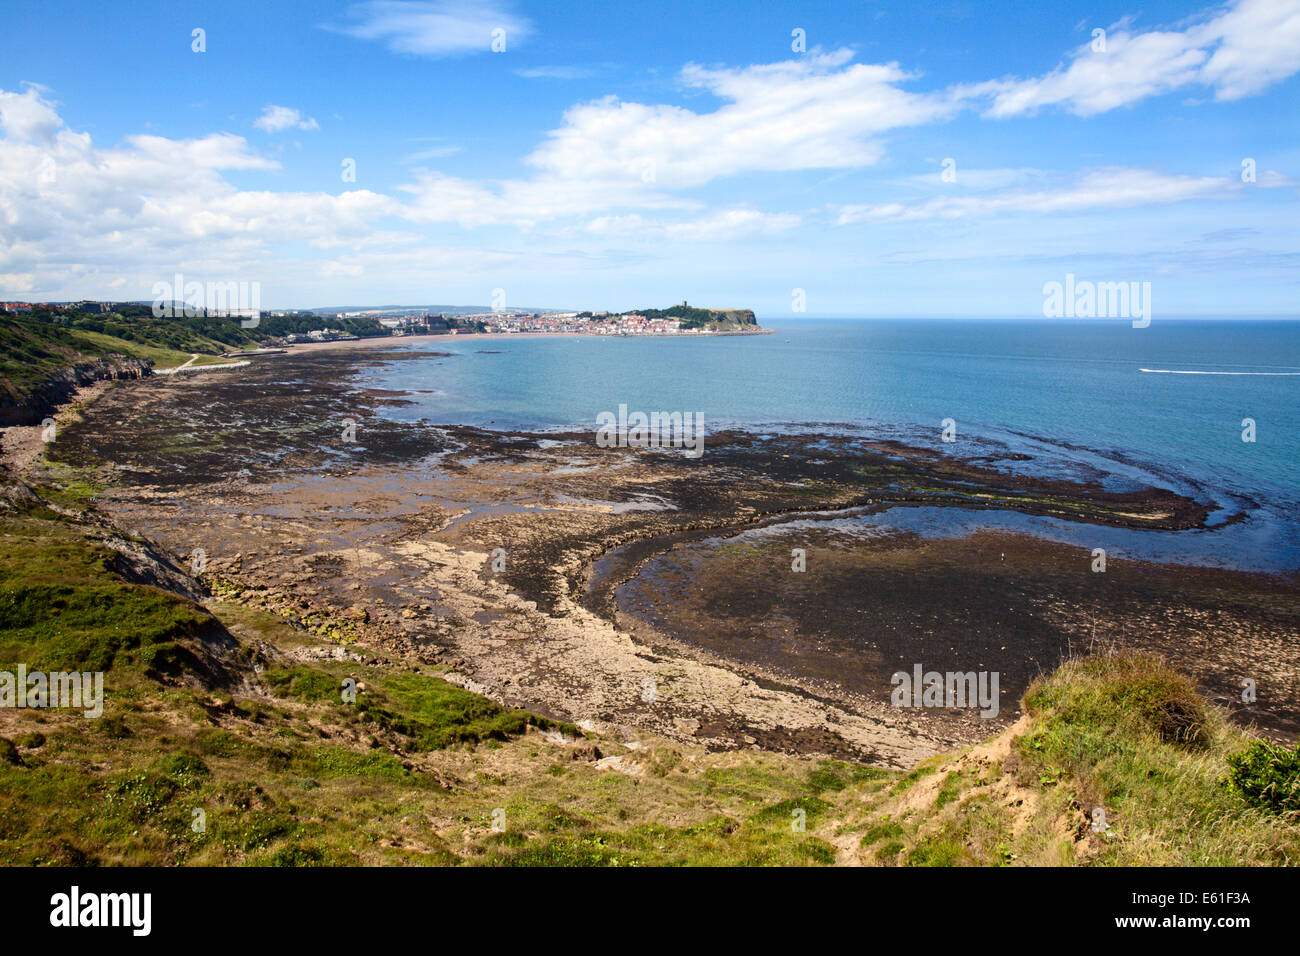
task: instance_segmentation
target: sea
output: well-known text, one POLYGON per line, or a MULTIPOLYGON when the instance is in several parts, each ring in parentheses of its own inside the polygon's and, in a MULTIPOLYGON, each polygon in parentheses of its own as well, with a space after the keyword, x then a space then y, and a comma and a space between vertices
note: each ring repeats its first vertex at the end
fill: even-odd
POLYGON ((1300 319, 1156 319, 1144 328, 1113 320, 883 319, 759 318, 773 334, 663 337, 575 336, 482 336, 396 341, 393 348, 414 353, 413 360, 383 363, 362 373, 363 384, 407 393, 408 403, 384 412, 402 420, 436 425, 467 424, 502 430, 596 429, 599 414, 627 410, 701 413, 709 433, 737 427, 760 433, 806 431, 892 438, 958 456, 1028 454, 1029 462, 1004 461, 999 467, 1098 482, 1107 487, 1156 486, 1190 494, 1213 505, 1209 528, 1186 533, 1102 529, 1003 511, 903 508, 854 520, 927 534, 965 534, 982 527, 1020 530, 1142 558, 1284 573, 1300 570, 1300 319))

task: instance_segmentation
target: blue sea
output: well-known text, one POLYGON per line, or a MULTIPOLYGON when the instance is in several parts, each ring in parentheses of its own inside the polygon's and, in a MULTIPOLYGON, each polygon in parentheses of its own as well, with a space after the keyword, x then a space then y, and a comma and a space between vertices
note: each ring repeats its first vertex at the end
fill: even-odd
MULTIPOLYGON (((772 335, 644 338, 600 337, 483 337, 397 342, 395 347, 429 355, 425 360, 390 363, 364 373, 368 385, 408 392, 413 404, 387 412, 403 420, 509 429, 595 428, 598 413, 618 410, 702 412, 709 431, 738 426, 758 431, 823 430, 895 438, 962 456, 1009 450, 1033 456, 1024 471, 1102 481, 1109 487, 1140 484, 1171 488, 1216 503, 1212 525, 1244 510, 1247 520, 1197 533, 1105 531, 1105 546, 1143 557, 1275 571, 1300 570, 1300 320, 1159 320, 1144 328, 1103 320, 760 319, 772 335), (943 420, 956 422, 957 442, 940 443, 943 420), (1246 418, 1254 421, 1254 442, 1242 441, 1246 418)), ((947 522, 960 534, 977 526, 1008 526, 1066 540, 1097 540, 1099 529, 999 512, 972 512, 947 522)), ((936 523, 930 511, 895 509, 897 522, 936 523)))

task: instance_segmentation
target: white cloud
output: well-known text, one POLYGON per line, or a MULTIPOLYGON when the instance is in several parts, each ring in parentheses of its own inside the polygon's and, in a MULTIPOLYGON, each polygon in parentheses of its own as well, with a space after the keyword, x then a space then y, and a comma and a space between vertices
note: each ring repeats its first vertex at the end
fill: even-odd
POLYGON ((11 295, 22 293, 27 293, 35 289, 35 275, 31 273, 0 273, 0 293, 3 293, 5 298, 11 295))
POLYGON ((260 117, 254 121, 253 126, 269 133, 279 132, 291 128, 302 130, 314 130, 319 128, 317 121, 313 118, 303 116, 299 110, 287 107, 275 105, 269 105, 264 108, 260 117))
MULTIPOLYGON (((696 191, 724 178, 815 169, 850 170, 878 163, 886 135, 907 127, 941 122, 965 110, 988 105, 991 116, 1020 115, 1054 103, 1085 116, 1193 84, 1209 86, 1221 100, 1252 94, 1300 69, 1300 18, 1295 1, 1241 0, 1178 29, 1140 32, 1123 23, 1108 36, 1109 60, 1094 62, 1076 50, 1068 64, 1037 80, 1004 80, 917 93, 905 88, 917 79, 895 64, 855 64, 850 50, 816 51, 789 61, 735 68, 687 65, 678 76, 693 108, 606 98, 575 104, 524 160, 529 172, 519 178, 480 181, 418 168, 391 196, 361 189, 334 193, 239 190, 225 178, 230 171, 275 171, 280 165, 229 132, 179 140, 143 134, 106 148, 67 128, 43 88, 0 94, 0 276, 37 292, 114 280, 191 268, 263 279, 268 293, 270 275, 319 279, 323 271, 364 281, 400 267, 413 283, 434 256, 448 274, 519 266, 525 259, 487 257, 480 266, 443 246, 427 247, 423 227, 450 222, 465 227, 505 225, 577 241, 644 237, 686 243, 773 235, 799 227, 808 216, 735 205, 711 209, 696 191), (330 252, 330 260, 281 253, 277 247, 291 242, 330 252), (380 228, 385 219, 399 220, 412 231, 380 228)), ((834 207, 839 223, 950 219, 1119 208, 1246 195, 1236 179, 1172 175, 1117 167, 1096 168, 1068 181, 1036 169, 957 169, 957 184, 942 184, 937 166, 922 177, 884 181, 911 197, 924 179, 924 198, 834 207)), ((379 2, 355 7, 353 31, 405 51, 438 55, 487 48, 492 27, 515 23, 494 9, 450 4, 379 2)), ((289 107, 270 105, 254 125, 268 131, 316 128, 316 121, 289 107)), ((458 148, 432 139, 402 160, 410 165, 448 155, 458 148)), ((1294 186, 1293 179, 1261 171, 1258 187, 1294 186)), ((548 245, 533 242, 530 262, 547 263, 548 245)), ((565 68, 535 67, 532 75, 556 75, 565 68)))
POLYGON ((1283 188, 1300 185, 1300 181, 1281 173, 1271 170, 1258 174, 1256 185, 1261 188, 1283 188))
POLYGON ((699 203, 675 198, 637 180, 605 182, 555 177, 541 177, 531 180, 508 180, 496 182, 481 182, 427 171, 419 173, 415 182, 398 188, 412 197, 402 213, 416 223, 455 222, 465 227, 506 224, 529 228, 546 221, 586 215, 615 208, 692 208, 699 203))
POLYGON ((48 142, 64 124, 52 105, 42 97, 43 88, 34 84, 29 84, 23 93, 0 91, 0 127, 8 139, 30 142, 48 142))
POLYGON ((1108 167, 1090 171, 1075 182, 1061 188, 1030 190, 1006 190, 980 195, 957 195, 939 196, 915 204, 891 203, 871 205, 847 205, 840 208, 837 224, 842 225, 869 222, 970 218, 1011 213, 1062 213, 1166 204, 1192 200, 1230 198, 1242 195, 1242 183, 1233 179, 1162 174, 1148 170, 1123 167, 1108 167))
MULTIPOLYGON (((581 252, 560 252, 531 245, 523 251, 432 244, 422 232, 379 228, 387 217, 417 224, 444 219, 420 207, 424 194, 409 203, 365 189, 338 193, 236 189, 222 174, 231 171, 275 171, 280 164, 257 153, 242 136, 219 132, 193 139, 171 139, 154 135, 130 136, 117 146, 99 148, 88 134, 69 131, 39 90, 17 95, 0 90, 8 118, 0 142, 0 288, 8 295, 38 298, 66 298, 86 294, 149 299, 153 283, 178 271, 194 278, 260 280, 267 307, 300 303, 327 279, 339 290, 373 291, 377 275, 393 293, 419 297, 433 281, 450 286, 471 281, 490 289, 501 283, 503 273, 520 276, 532 269, 546 275, 589 267, 601 261, 581 252), (330 253, 328 258, 283 248, 292 242, 330 253)), ((477 223, 486 214, 504 217, 522 202, 540 216, 566 215, 584 203, 612 201, 612 196, 579 195, 576 184, 524 184, 498 194, 472 183, 447 179, 441 195, 464 191, 483 208, 457 210, 477 223)))
POLYGON ((393 52, 439 57, 491 51, 494 30, 504 30, 506 49, 526 38, 531 32, 531 22, 511 13, 491 0, 476 3, 465 0, 441 0, 437 2, 409 2, 405 0, 375 0, 350 6, 347 15, 356 22, 345 26, 327 26, 331 30, 361 39, 385 42, 393 52))
POLYGON ((460 145, 450 145, 435 146, 407 154, 401 158, 400 162, 407 165, 422 162, 430 159, 441 158, 456 154, 463 149, 460 145))
POLYGON ((1002 117, 1031 113, 1046 105, 1062 104, 1078 115, 1087 116, 1105 112, 1150 96, 1168 92, 1198 80, 1200 66, 1208 59, 1208 54, 1195 46, 1185 34, 1156 32, 1133 35, 1114 29, 1108 36, 1106 52, 1093 52, 1088 44, 1075 51, 1070 65, 1039 78, 993 85, 999 87, 988 116, 1002 117))
POLYGON ((1091 116, 1189 86, 1211 87, 1217 100, 1233 100, 1259 92, 1300 70, 1300 5, 1293 0, 1237 0, 1207 20, 1200 20, 1182 30, 1133 31, 1127 19, 1107 29, 1104 51, 1093 51, 1091 40, 1069 53, 1069 62, 1038 78, 997 80, 961 88, 960 95, 972 97, 993 96, 986 116, 1003 117, 1031 114, 1044 106, 1059 105, 1080 116, 1091 116))
MULTIPOLYGON (((428 245, 397 251, 365 252, 313 263, 306 268, 322 277, 380 275, 399 283, 411 283, 427 289, 431 283, 446 283, 460 280, 469 275, 487 275, 500 274, 537 266, 539 259, 557 262, 566 258, 562 255, 538 254, 460 246, 428 245)), ((484 288, 485 295, 490 293, 491 285, 484 288)))
POLYGON ((186 263, 228 274, 262 270, 277 243, 297 240, 322 249, 402 241, 400 234, 381 232, 372 224, 400 208, 392 199, 366 190, 329 194, 238 190, 223 177, 228 170, 278 170, 279 164, 254 152, 242 137, 224 132, 181 141, 152 135, 130 136, 120 146, 97 148, 88 134, 69 131, 38 90, 19 95, 0 91, 9 117, 15 96, 26 99, 4 124, 4 138, 0 140, 0 272, 33 276, 36 289, 47 289, 104 271, 103 284, 125 272, 165 274, 186 263))
POLYGON ((767 214, 747 207, 734 207, 687 220, 668 221, 644 219, 640 214, 598 217, 583 227, 586 233, 605 237, 664 238, 676 241, 728 241, 777 234, 798 226, 802 220, 799 215, 788 213, 767 214))
POLYGON ((595 75, 594 71, 588 68, 569 66, 542 66, 515 70, 516 74, 524 78, 572 80, 589 78, 595 75))
POLYGON ((1233 100, 1256 93, 1300 70, 1300 5, 1291 0, 1243 0, 1204 28, 1204 42, 1219 44, 1202 70, 1202 81, 1214 86, 1218 100, 1233 100))
MULTIPOLYGON (((1044 170, 1031 167, 997 168, 982 169, 964 167, 959 164, 952 169, 956 181, 963 190, 983 190, 1021 185, 1041 180, 1048 175, 1044 170)), ((922 186, 929 192, 937 188, 952 189, 952 184, 944 179, 944 167, 940 161, 933 160, 933 171, 891 182, 904 184, 911 187, 922 186)))
POLYGON ((525 161, 537 171, 535 177, 486 183, 429 173, 407 187, 418 222, 457 222, 464 226, 509 223, 527 227, 548 220, 626 209, 694 208, 700 203, 672 195, 674 191, 702 186, 718 178, 747 173, 854 167, 876 162, 883 150, 875 136, 897 127, 931 122, 955 113, 962 105, 945 94, 912 94, 896 86, 910 78, 895 65, 849 64, 851 51, 813 52, 796 60, 732 70, 686 66, 679 77, 685 87, 710 93, 724 103, 709 113, 674 106, 633 103, 609 97, 577 105, 564 113, 563 121, 525 161))
POLYGON ((895 65, 848 64, 852 52, 840 50, 830 53, 813 51, 799 59, 738 69, 710 69, 690 64, 681 71, 680 80, 686 87, 706 92, 725 102, 715 110, 705 113, 668 105, 644 105, 608 97, 576 106, 565 112, 564 121, 526 161, 553 178, 606 183, 652 180, 659 188, 673 189, 700 186, 717 178, 751 172, 853 167, 874 164, 883 153, 877 135, 896 128, 933 122, 954 114, 961 105, 946 94, 918 94, 901 90, 898 85, 912 78, 895 65))

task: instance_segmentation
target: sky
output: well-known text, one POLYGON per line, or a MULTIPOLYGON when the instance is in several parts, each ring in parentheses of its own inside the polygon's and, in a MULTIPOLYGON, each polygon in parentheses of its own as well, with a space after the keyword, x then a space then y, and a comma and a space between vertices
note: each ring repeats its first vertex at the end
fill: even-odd
POLYGON ((677 2, 398 2, 6 0, 0 8, 0 300, 150 300, 159 281, 257 282, 263 309, 425 303, 620 310, 676 304, 753 309, 761 316, 1041 316, 1048 282, 1150 282, 1153 315, 1300 315, 1300 0, 1021 2, 677 2))

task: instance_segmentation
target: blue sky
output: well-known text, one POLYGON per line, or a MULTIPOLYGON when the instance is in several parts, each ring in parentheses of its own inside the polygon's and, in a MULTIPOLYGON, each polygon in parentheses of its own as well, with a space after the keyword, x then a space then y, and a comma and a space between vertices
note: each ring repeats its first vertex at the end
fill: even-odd
POLYGON ((1064 279, 1151 282, 1154 314, 1298 314, 1300 0, 1238 0, 1225 4, 1149 2, 759 3, 133 3, 46 1, 0 11, 0 299, 152 298, 152 285, 179 272, 188 279, 259 281, 264 308, 393 303, 487 303, 500 288, 507 305, 623 309, 681 301, 791 316, 801 289, 807 315, 1041 315, 1044 284, 1064 279))

